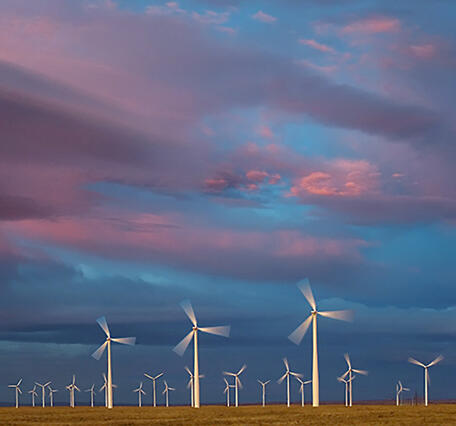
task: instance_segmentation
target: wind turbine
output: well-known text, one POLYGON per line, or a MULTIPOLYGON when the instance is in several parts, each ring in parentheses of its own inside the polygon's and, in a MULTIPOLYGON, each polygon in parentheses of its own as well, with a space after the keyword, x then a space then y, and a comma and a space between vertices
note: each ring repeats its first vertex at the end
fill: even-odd
POLYGON ((368 372, 364 370, 354 369, 352 368, 350 358, 347 352, 344 356, 348 366, 348 367, 347 371, 340 377, 345 378, 348 374, 349 390, 349 406, 352 407, 352 383, 353 379, 352 374, 354 372, 359 374, 366 375, 368 374, 368 372))
MULTIPOLYGON (((187 386, 190 390, 190 394, 191 406, 194 407, 194 377, 192 373, 188 367, 186 366, 185 365, 185 370, 186 370, 190 377, 187 386)), ((205 377, 204 375, 200 375, 199 377, 200 379, 205 377)))
POLYGON ((94 395, 95 391, 94 390, 95 384, 94 384, 88 389, 84 391, 86 392, 90 392, 91 400, 91 407, 94 407, 94 395))
POLYGON ((307 278, 297 284, 299 288, 308 302, 312 309, 311 313, 307 319, 293 332, 288 336, 291 341, 298 345, 302 340, 310 325, 312 322, 313 328, 313 349, 312 394, 313 406, 315 407, 319 406, 319 376, 318 361, 317 338, 317 316, 319 315, 330 318, 347 321, 351 321, 353 316, 353 312, 345 310, 320 312, 317 309, 316 303, 310 286, 309 280, 307 278))
POLYGON ((106 340, 92 355, 95 359, 99 360, 103 354, 103 353, 107 346, 107 408, 113 408, 112 381, 111 351, 111 342, 115 342, 130 345, 134 345, 136 341, 136 337, 116 338, 112 338, 110 332, 108 325, 104 316, 96 320, 105 333, 106 335, 106 340))
POLYGON ((75 375, 73 375, 73 378, 72 383, 71 383, 65 387, 69 391, 70 399, 70 407, 74 408, 75 406, 75 401, 74 392, 76 389, 79 393, 80 391, 80 390, 75 383, 75 375))
POLYGON ((15 407, 18 408, 19 406, 19 394, 22 394, 22 392, 20 388, 20 384, 22 383, 22 377, 17 383, 17 384, 8 385, 9 388, 14 388, 15 390, 15 407))
POLYGON ((36 384, 35 384, 32 390, 31 390, 27 392, 31 394, 31 401, 32 407, 35 407, 35 396, 39 396, 38 395, 36 391, 36 384))
POLYGON ((428 388, 429 384, 428 383, 430 379, 429 376, 428 368, 440 362, 444 357, 440 355, 430 363, 426 365, 420 362, 413 358, 409 357, 408 361, 416 365, 420 366, 424 368, 424 382, 425 402, 425 406, 428 406, 428 388))
POLYGON ((44 384, 41 384, 37 382, 35 382, 36 385, 41 387, 42 389, 42 407, 45 407, 45 388, 51 384, 51 381, 48 382, 44 384))
POLYGON ((262 406, 265 407, 265 388, 268 383, 270 383, 270 380, 263 382, 258 379, 257 378, 257 382, 262 386, 262 406))
POLYGON ((311 380, 305 381, 304 382, 301 378, 296 376, 295 378, 299 381, 300 385, 301 400, 301 404, 303 408, 305 405, 305 397, 304 386, 307 384, 313 383, 312 382, 311 380))
POLYGON ((146 394, 142 387, 143 387, 143 382, 140 382, 140 386, 136 389, 133 390, 133 392, 138 392, 138 407, 142 407, 142 397, 143 393, 144 395, 146 394))
POLYGON ((193 373, 194 381, 194 407, 199 409, 200 405, 199 368, 198 351, 198 331, 218 335, 225 337, 229 337, 230 330, 230 326, 204 327, 198 327, 196 317, 191 304, 188 300, 181 302, 181 306, 193 325, 192 331, 187 334, 178 345, 175 346, 173 350, 179 355, 182 356, 192 339, 194 339, 194 369, 193 373))
POLYGON ((228 408, 230 405, 230 388, 232 387, 224 377, 223 379, 225 383, 225 388, 223 393, 226 393, 227 397, 227 401, 226 404, 228 408))
MULTIPOLYGON (((104 380, 104 384, 100 387, 99 391, 100 393, 103 389, 104 391, 105 403, 105 407, 108 407, 108 395, 107 388, 108 390, 107 383, 107 378, 105 373, 102 374, 104 380)), ((113 384, 112 385, 112 389, 117 388, 117 385, 113 384)))
POLYGON ((55 389, 52 389, 49 385, 49 390, 50 406, 53 407, 54 405, 53 398, 53 394, 59 390, 55 389))
POLYGON ((237 373, 225 372, 222 373, 225 375, 229 375, 234 377, 235 378, 235 382, 234 386, 235 390, 235 406, 238 407, 238 392, 240 387, 242 390, 242 383, 239 378, 240 375, 247 367, 245 363, 237 373))
POLYGON ((164 374, 163 372, 154 377, 146 373, 144 373, 144 377, 145 376, 151 380, 152 380, 153 384, 153 406, 156 407, 156 380, 164 374))
POLYGON ((169 391, 174 391, 175 389, 176 388, 169 387, 165 379, 164 382, 165 387, 163 392, 161 393, 164 394, 165 394, 166 400, 166 407, 170 406, 169 405, 169 395, 168 397, 169 391))
POLYGON ((400 394, 404 391, 410 391, 410 389, 408 388, 403 387, 403 386, 400 379, 396 385, 396 404, 397 406, 401 405, 401 399, 400 394))
POLYGON ((345 384, 345 400, 344 398, 345 407, 348 407, 348 391, 349 383, 353 380, 354 380, 356 376, 353 375, 352 378, 347 380, 342 377, 337 377, 337 380, 340 382, 345 384))
POLYGON ((293 376, 298 377, 302 377, 302 375, 298 373, 292 372, 290 371, 289 366, 287 359, 288 358, 283 358, 283 362, 285 366, 286 370, 285 374, 283 376, 279 378, 277 382, 280 384, 286 379, 287 395, 287 407, 290 407, 290 386, 289 381, 290 375, 293 376))

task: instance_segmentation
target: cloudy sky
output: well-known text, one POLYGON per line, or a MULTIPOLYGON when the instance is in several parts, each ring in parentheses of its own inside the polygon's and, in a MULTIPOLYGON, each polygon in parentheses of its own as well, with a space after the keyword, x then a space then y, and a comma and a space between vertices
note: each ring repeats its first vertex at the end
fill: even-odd
MULTIPOLYGON (((422 369, 406 363, 409 355, 428 363, 441 352, 446 359, 432 370, 431 398, 456 398, 453 382, 456 378, 456 302, 454 248, 456 240, 455 138, 456 6, 452 1, 281 0, 186 0, 168 2, 156 0, 3 0, 0 6, 0 402, 13 401, 14 394, 6 386, 24 376, 24 391, 36 380, 52 380, 61 391, 55 398, 62 403, 68 397, 63 390, 74 372, 81 387, 100 384, 106 360, 95 361, 90 355, 104 338, 95 318, 105 314, 115 336, 137 336, 136 347, 115 347, 113 357, 117 402, 135 403, 134 389, 145 371, 154 374, 166 369, 170 385, 177 388, 170 401, 184 404, 188 399, 184 366, 193 362, 190 349, 181 359, 171 349, 191 327, 178 303, 189 298, 202 325, 232 324, 231 339, 201 335, 202 402, 223 403, 222 370, 233 371, 248 363, 240 402, 256 402, 260 396, 256 378, 277 380, 282 372, 281 358, 287 355, 294 370, 310 376, 311 335, 298 348, 286 338, 310 311, 295 283, 308 276, 322 308, 355 310, 352 325, 323 318, 319 325, 322 401, 342 400, 343 388, 335 378, 345 371, 344 352, 350 352, 355 367, 371 371, 355 383, 354 399, 391 399, 398 379, 422 395, 422 369)), ((270 399, 284 400, 285 388, 271 383, 270 399)))

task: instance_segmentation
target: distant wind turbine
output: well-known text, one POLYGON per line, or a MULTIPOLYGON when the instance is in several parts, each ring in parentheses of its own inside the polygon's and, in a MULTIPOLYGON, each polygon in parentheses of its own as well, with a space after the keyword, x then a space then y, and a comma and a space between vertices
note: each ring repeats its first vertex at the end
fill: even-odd
POLYGON ((348 375, 349 389, 349 406, 352 407, 352 383, 353 379, 352 374, 353 372, 364 375, 366 375, 369 373, 365 370, 353 369, 351 363, 348 353, 344 354, 344 356, 347 363, 348 368, 347 370, 341 377, 345 379, 348 375))
POLYGON ((290 382, 289 384, 290 375, 293 376, 298 377, 302 377, 302 374, 297 373, 290 371, 290 370, 287 358, 283 358, 283 362, 285 366, 286 370, 285 374, 283 376, 279 378, 277 382, 280 384, 286 379, 287 400, 287 407, 290 407, 290 382))
POLYGON ((226 405, 228 408, 230 405, 230 387, 231 387, 226 379, 227 378, 223 378, 224 382, 225 382, 225 386, 223 394, 224 393, 226 393, 227 398, 226 405))
POLYGON ((229 375, 234 377, 235 379, 235 385, 234 383, 235 391, 235 406, 238 407, 238 396, 239 388, 243 388, 242 382, 240 381, 239 377, 242 372, 248 367, 245 363, 237 373, 227 372, 223 372, 224 375, 229 375))
POLYGON ((139 387, 133 390, 133 392, 137 392, 138 394, 138 407, 142 407, 142 395, 144 395, 146 394, 144 390, 143 389, 143 382, 140 382, 140 383, 139 387))
POLYGON ((70 398, 70 407, 74 408, 75 406, 75 396, 74 392, 76 389, 79 393, 80 391, 80 390, 75 383, 75 375, 73 375, 73 377, 72 381, 68 386, 67 384, 66 388, 69 392, 70 398))
MULTIPOLYGON (((108 395, 107 388, 108 390, 107 383, 107 378, 105 373, 103 373, 102 376, 104 380, 104 384, 100 387, 99 391, 100 393, 103 389, 104 390, 105 406, 106 407, 108 407, 108 395)), ((112 385, 112 389, 117 388, 117 385, 113 384, 112 385)))
POLYGON ((396 385, 396 404, 397 406, 401 405, 401 398, 400 394, 404 391, 410 391, 410 389, 408 388, 403 387, 403 386, 400 379, 396 385))
MULTIPOLYGON (((194 379, 193 374, 187 366, 185 366, 185 370, 186 370, 190 377, 187 386, 190 390, 190 396, 191 406, 194 407, 194 379)), ((199 377, 200 379, 205 377, 204 375, 200 375, 199 377)))
POLYGON ((41 384, 37 382, 35 382, 36 385, 42 388, 42 407, 45 407, 45 388, 51 384, 51 381, 48 382, 44 384, 41 384))
POLYGON ((320 312, 317 309, 316 303, 308 279, 305 279, 298 284, 299 288, 308 302, 312 309, 311 313, 307 319, 293 332, 288 336, 290 340, 296 344, 301 342, 311 323, 313 326, 313 351, 312 392, 313 406, 315 407, 319 406, 319 377, 318 360, 317 337, 317 316, 319 315, 330 318, 347 321, 351 321, 353 317, 353 312, 345 310, 320 312))
POLYGON ((110 332, 108 325, 106 321, 105 317, 101 317, 96 320, 105 333, 106 335, 106 340, 92 355, 95 359, 99 360, 107 346, 107 408, 113 408, 112 379, 111 352, 111 342, 115 342, 130 345, 134 345, 136 341, 136 337, 116 338, 112 338, 110 332))
POLYGON ((198 327, 196 317, 194 311, 190 302, 188 300, 181 302, 181 306, 193 325, 192 331, 185 336, 179 344, 175 346, 173 350, 179 355, 182 356, 188 346, 193 338, 194 342, 194 369, 193 373, 194 381, 194 407, 199 409, 200 405, 199 366, 198 351, 198 331, 218 335, 225 337, 229 337, 230 330, 230 326, 204 327, 198 327))
POLYGON ((344 398, 345 407, 348 407, 349 399, 348 400, 349 382, 350 382, 354 380, 356 376, 354 375, 351 377, 352 378, 347 380, 342 377, 337 377, 337 380, 340 382, 345 384, 345 400, 344 398))
POLYGON ((263 382, 257 379, 257 382, 261 385, 262 389, 262 405, 264 408, 266 404, 264 403, 266 402, 265 395, 265 388, 268 383, 270 383, 270 380, 263 382))
POLYGON ((152 383, 153 391, 153 406, 156 407, 156 380, 164 374, 163 372, 154 377, 146 373, 143 375, 151 380, 152 380, 153 384, 152 383))
POLYGON ((304 388, 306 384, 309 384, 313 382, 311 380, 305 381, 304 381, 299 377, 296 376, 295 378, 297 379, 300 384, 300 390, 299 388, 301 395, 301 404, 303 408, 305 405, 305 390, 304 388))
POLYGON ((176 388, 169 387, 165 379, 164 381, 164 385, 165 387, 162 393, 163 394, 165 394, 166 407, 169 407, 169 391, 174 391, 175 389, 176 388))
POLYGON ((428 389, 429 383, 428 383, 430 379, 429 376, 428 368, 440 362, 444 357, 440 355, 430 363, 426 365, 422 363, 411 357, 410 356, 408 360, 409 362, 422 367, 424 368, 424 384, 425 402, 425 406, 428 406, 428 389))
POLYGON ((14 388, 15 390, 15 407, 18 408, 19 406, 19 394, 22 394, 22 390, 21 392, 20 386, 22 382, 22 377, 17 383, 17 384, 8 385, 9 388, 14 388))
POLYGON ((37 394, 36 389, 36 384, 35 384, 32 390, 31 390, 27 392, 31 394, 31 401, 32 407, 35 407, 35 397, 39 395, 37 394))
POLYGON ((55 392, 59 392, 58 391, 57 389, 53 389, 49 386, 48 388, 49 390, 50 406, 52 407, 54 406, 53 395, 55 392))
POLYGON ((90 392, 91 407, 94 407, 94 399, 95 389, 94 391, 95 384, 92 384, 91 388, 85 390, 85 392, 90 392))

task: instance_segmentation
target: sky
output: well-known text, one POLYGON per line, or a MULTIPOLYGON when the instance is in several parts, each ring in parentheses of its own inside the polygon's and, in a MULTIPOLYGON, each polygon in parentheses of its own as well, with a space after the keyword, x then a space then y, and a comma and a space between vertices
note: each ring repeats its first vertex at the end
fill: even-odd
MULTIPOLYGON (((456 398, 456 297, 453 247, 456 241, 455 139, 456 4, 449 0, 424 1, 306 0, 180 0, 2 0, 0 4, 0 402, 13 403, 15 393, 6 387, 23 377, 26 392, 38 381, 53 380, 58 404, 69 401, 64 389, 74 373, 81 389, 101 384, 107 360, 95 361, 90 355, 104 339, 95 319, 105 314, 114 337, 137 336, 136 347, 113 346, 115 402, 133 404, 138 399, 132 391, 144 379, 149 403, 151 386, 142 375, 163 372, 172 388, 171 403, 188 404, 187 374, 183 367, 192 363, 191 349, 181 358, 171 350, 191 328, 179 302, 190 299, 201 326, 231 325, 231 337, 200 336, 201 403, 224 403, 222 370, 237 371, 246 362, 240 403, 255 403, 261 398, 257 379, 270 380, 268 399, 278 402, 285 401, 285 387, 275 382, 283 373, 282 357, 288 357, 291 368, 311 378, 311 334, 298 347, 286 338, 311 311, 296 282, 308 276, 321 309, 354 309, 352 324, 323 318, 319 323, 321 401, 342 401, 345 389, 335 378, 346 370, 343 354, 349 351, 354 367, 369 370, 369 376, 356 378, 353 400, 393 399, 397 379, 422 396, 422 369, 407 362, 409 355, 427 363, 441 353, 446 359, 431 369, 430 399, 456 398)), ((87 403, 90 395, 81 391, 75 403, 87 403)), ((293 400, 299 400, 297 382, 292 385, 293 400)))

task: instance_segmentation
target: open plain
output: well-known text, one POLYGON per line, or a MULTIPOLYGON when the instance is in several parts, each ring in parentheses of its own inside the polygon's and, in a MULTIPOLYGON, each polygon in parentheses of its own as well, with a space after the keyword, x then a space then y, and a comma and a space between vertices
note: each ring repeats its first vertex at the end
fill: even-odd
POLYGON ((263 408, 259 406, 247 406, 235 408, 227 408, 223 406, 205 406, 198 410, 187 407, 144 407, 140 409, 136 407, 116 407, 109 411, 102 407, 91 408, 87 407, 77 407, 72 409, 68 407, 42 408, 40 407, 0 408, 0 425, 71 425, 75 424, 98 425, 257 425, 285 424, 294 425, 379 425, 389 424, 408 425, 441 425, 456 424, 456 404, 435 404, 428 407, 416 406, 360 405, 348 409, 340 405, 326 405, 318 408, 293 406, 289 408, 275 405, 263 408))

